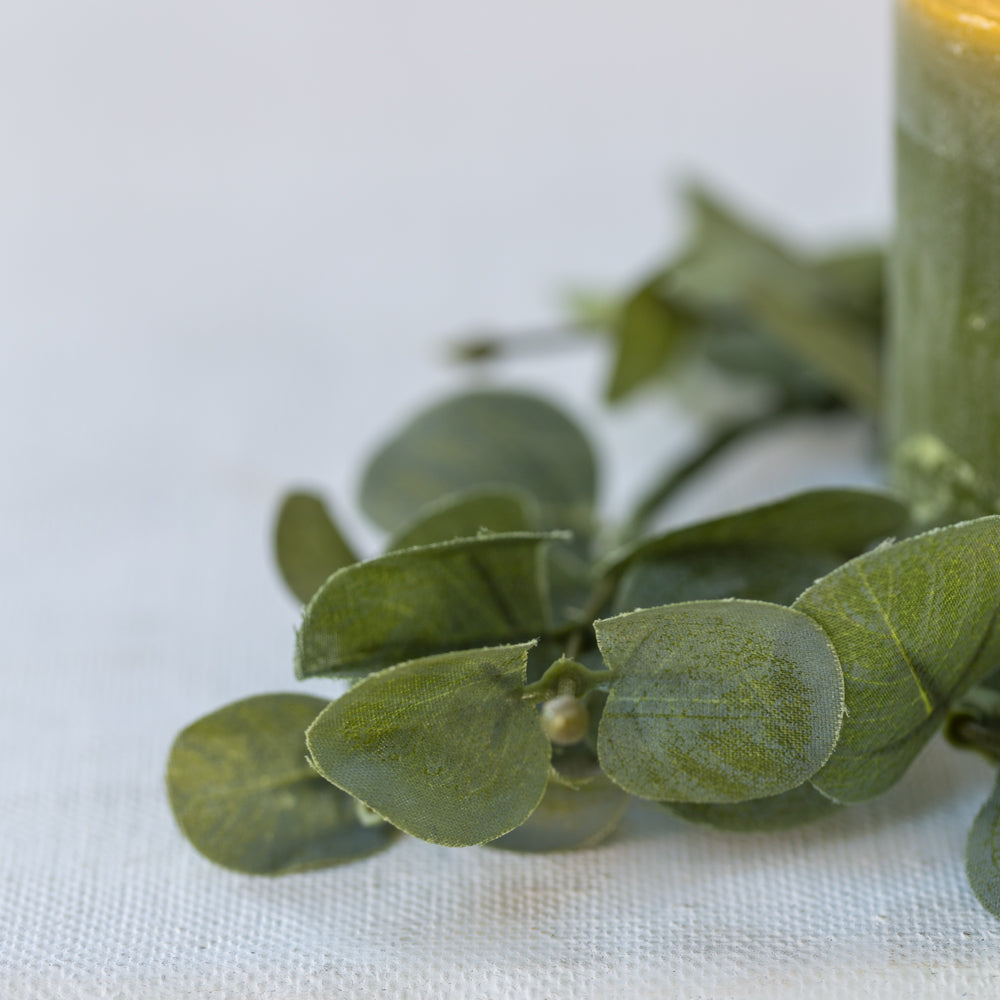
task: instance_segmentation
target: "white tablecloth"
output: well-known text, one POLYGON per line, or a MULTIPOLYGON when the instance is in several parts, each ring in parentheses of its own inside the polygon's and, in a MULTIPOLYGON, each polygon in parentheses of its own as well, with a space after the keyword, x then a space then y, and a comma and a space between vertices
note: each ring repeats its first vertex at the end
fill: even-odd
MULTIPOLYGON (((1000 924, 981 911, 965 884, 961 855, 966 831, 992 780, 985 763, 935 744, 886 798, 795 833, 742 839, 684 826, 652 809, 636 809, 609 845, 577 854, 533 857, 404 841, 382 856, 339 869, 274 880, 238 876, 204 862, 174 828, 161 780, 172 736, 195 717, 253 693, 296 689, 290 662, 296 613, 269 561, 269 524, 280 490, 294 483, 320 487, 364 547, 376 540, 353 506, 361 457, 415 406, 465 382, 434 353, 452 327, 483 319, 530 323, 550 316, 554 288, 577 275, 610 284, 633 275, 663 247, 661 173, 702 172, 806 233, 823 237, 885 222, 888 202, 888 5, 862 0, 584 4, 552 0, 476 6, 451 0, 350 4, 31 0, 0 12, 0 724, 0 996, 3 1000, 403 998, 604 998, 998 997, 1000 924)), ((501 366, 498 379, 552 391, 594 430, 606 458, 605 508, 612 513, 693 430, 660 399, 609 416, 596 405, 603 359, 593 351, 501 366)), ((849 422, 832 429, 789 428, 679 499, 674 518, 690 518, 808 485, 870 480, 865 435, 849 422)))

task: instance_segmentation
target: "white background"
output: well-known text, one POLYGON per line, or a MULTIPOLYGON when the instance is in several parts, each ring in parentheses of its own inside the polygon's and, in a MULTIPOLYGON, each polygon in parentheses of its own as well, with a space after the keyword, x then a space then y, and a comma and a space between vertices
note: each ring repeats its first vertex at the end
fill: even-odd
MULTIPOLYGON (((802 833, 744 840, 699 832, 639 811, 609 847, 563 858, 514 858, 480 849, 453 852, 409 841, 385 856, 340 870, 274 881, 238 877, 204 863, 173 829, 160 781, 172 735, 199 714, 254 692, 291 689, 291 643, 296 614, 269 565, 268 529, 276 498, 289 483, 318 484, 362 544, 376 539, 352 506, 361 457, 410 411, 470 377, 441 363, 447 338, 476 324, 531 325, 552 320, 569 285, 617 286, 654 261, 681 233, 676 184, 696 175, 809 243, 885 232, 890 216, 890 5, 884 0, 727 0, 721 3, 468 2, 191 0, 9 0, 0 10, 0 997, 528 997, 832 995, 996 996, 997 925, 979 911, 963 881, 963 835, 990 782, 987 767, 937 745, 886 799, 802 833)), ((590 427, 604 447, 609 511, 695 432, 676 407, 655 395, 610 416, 596 404, 606 359, 592 347, 568 356, 500 365, 490 377, 549 389, 590 427)), ((870 478, 864 431, 847 421, 831 431, 792 427, 684 499, 674 516, 692 517, 799 486, 870 478)))

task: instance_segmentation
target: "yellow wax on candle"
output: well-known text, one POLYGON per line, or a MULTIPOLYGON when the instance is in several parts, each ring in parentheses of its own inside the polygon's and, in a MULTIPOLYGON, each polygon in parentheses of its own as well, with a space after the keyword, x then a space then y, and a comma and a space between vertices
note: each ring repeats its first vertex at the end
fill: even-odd
POLYGON ((941 31, 953 34, 964 40, 981 45, 988 45, 1000 49, 1000 0, 904 0, 912 9, 937 22, 941 31))

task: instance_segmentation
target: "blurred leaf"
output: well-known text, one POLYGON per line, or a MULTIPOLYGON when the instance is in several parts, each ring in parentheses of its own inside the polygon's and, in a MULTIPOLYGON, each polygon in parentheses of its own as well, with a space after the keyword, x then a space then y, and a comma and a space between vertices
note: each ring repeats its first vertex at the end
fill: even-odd
POLYGON ((328 702, 304 695, 259 695, 231 704, 196 721, 180 733, 173 744, 167 767, 167 786, 171 806, 182 831, 204 856, 225 867, 252 874, 278 874, 334 865, 370 855, 390 845, 397 833, 386 824, 364 825, 358 821, 357 802, 316 775, 306 762, 305 730, 328 702))
POLYGON ((338 571, 317 593, 306 607, 297 642, 296 671, 298 678, 322 675, 359 675, 406 660, 461 648, 472 648, 538 637, 548 625, 548 600, 544 569, 544 548, 556 535, 519 533, 460 540, 396 552, 338 571))
POLYGON ((542 731, 535 705, 521 698, 530 643, 522 645, 448 653, 391 667, 358 683, 317 718, 306 734, 309 752, 318 772, 400 828, 424 840, 449 846, 466 846, 494 840, 523 823, 542 800, 549 773, 550 746, 542 731))
POLYGON ((884 324, 886 258, 885 250, 877 245, 836 251, 816 261, 814 268, 832 300, 842 310, 851 312, 865 320, 874 339, 880 340, 884 324))
POLYGON ((982 906, 994 916, 1000 918, 1000 778, 992 793, 977 815, 969 832, 966 845, 966 871, 971 888, 982 906))
POLYGON ((538 526, 538 518, 531 510, 531 498, 519 491, 510 489, 490 489, 486 490, 471 490, 444 497, 422 509, 416 519, 391 539, 386 551, 399 550, 462 538, 474 538, 483 530, 495 533, 533 532, 538 526))
POLYGON ((799 255, 739 217, 703 190, 692 190, 690 200, 695 216, 695 233, 691 247, 672 272, 670 293, 694 308, 717 312, 736 312, 820 372, 850 401, 868 410, 877 407, 881 391, 877 337, 873 335, 870 322, 844 308, 843 277, 834 279, 813 261, 799 255))
POLYGON ((838 662, 826 636, 807 616, 787 608, 749 601, 707 601, 643 610, 594 623, 606 665, 615 672, 599 729, 598 750, 602 769, 626 790, 641 797, 678 802, 738 802, 786 792, 811 777, 828 758, 836 742, 843 712, 843 682, 838 662))
POLYGON ((985 680, 968 691, 954 706, 946 721, 945 736, 954 745, 979 752, 994 764, 1000 763, 1000 672, 993 672, 985 680))
POLYGON ((589 288, 569 289, 565 296, 564 307, 570 323, 576 325, 583 333, 613 329, 618 321, 622 307, 622 301, 620 297, 595 292, 589 288))
POLYGON ((322 499, 311 494, 295 492, 284 497, 278 514, 275 529, 275 553, 282 577, 294 595, 305 604, 324 581, 335 571, 356 562, 357 557, 328 513, 322 499))
POLYGON ((898 779, 943 721, 949 705, 992 671, 1000 659, 1000 637, 995 629, 1000 602, 1000 517, 994 516, 945 528, 879 548, 847 563, 813 585, 793 605, 816 620, 830 638, 844 670, 847 714, 838 746, 826 766, 812 779, 817 788, 837 802, 862 802, 888 789, 898 779))
POLYGON ((807 782, 779 795, 732 804, 663 803, 670 812, 683 820, 725 831, 744 833, 759 833, 785 830, 816 821, 839 811, 842 807, 823 795, 807 782))
POLYGON ((585 534, 591 530, 596 487, 596 467, 590 445, 577 426, 551 404, 537 397, 513 392, 494 391, 460 395, 423 412, 375 455, 364 475, 361 496, 362 508, 379 526, 392 531, 401 530, 422 507, 444 495, 475 488, 509 486, 524 490, 538 500, 543 527, 566 528, 585 534))
POLYGON ((658 275, 642 285, 627 298, 613 329, 616 354, 611 379, 606 391, 606 397, 611 402, 618 401, 648 381, 657 377, 683 347, 693 319, 683 310, 660 293, 659 287, 663 279, 663 275, 658 275))

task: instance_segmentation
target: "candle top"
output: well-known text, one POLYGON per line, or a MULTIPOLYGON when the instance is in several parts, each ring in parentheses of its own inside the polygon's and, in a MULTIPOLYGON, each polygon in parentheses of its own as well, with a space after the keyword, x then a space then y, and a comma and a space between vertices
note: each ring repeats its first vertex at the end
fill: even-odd
POLYGON ((903 0, 915 10, 935 22, 937 30, 958 36, 965 41, 1000 49, 1000 0, 903 0))

